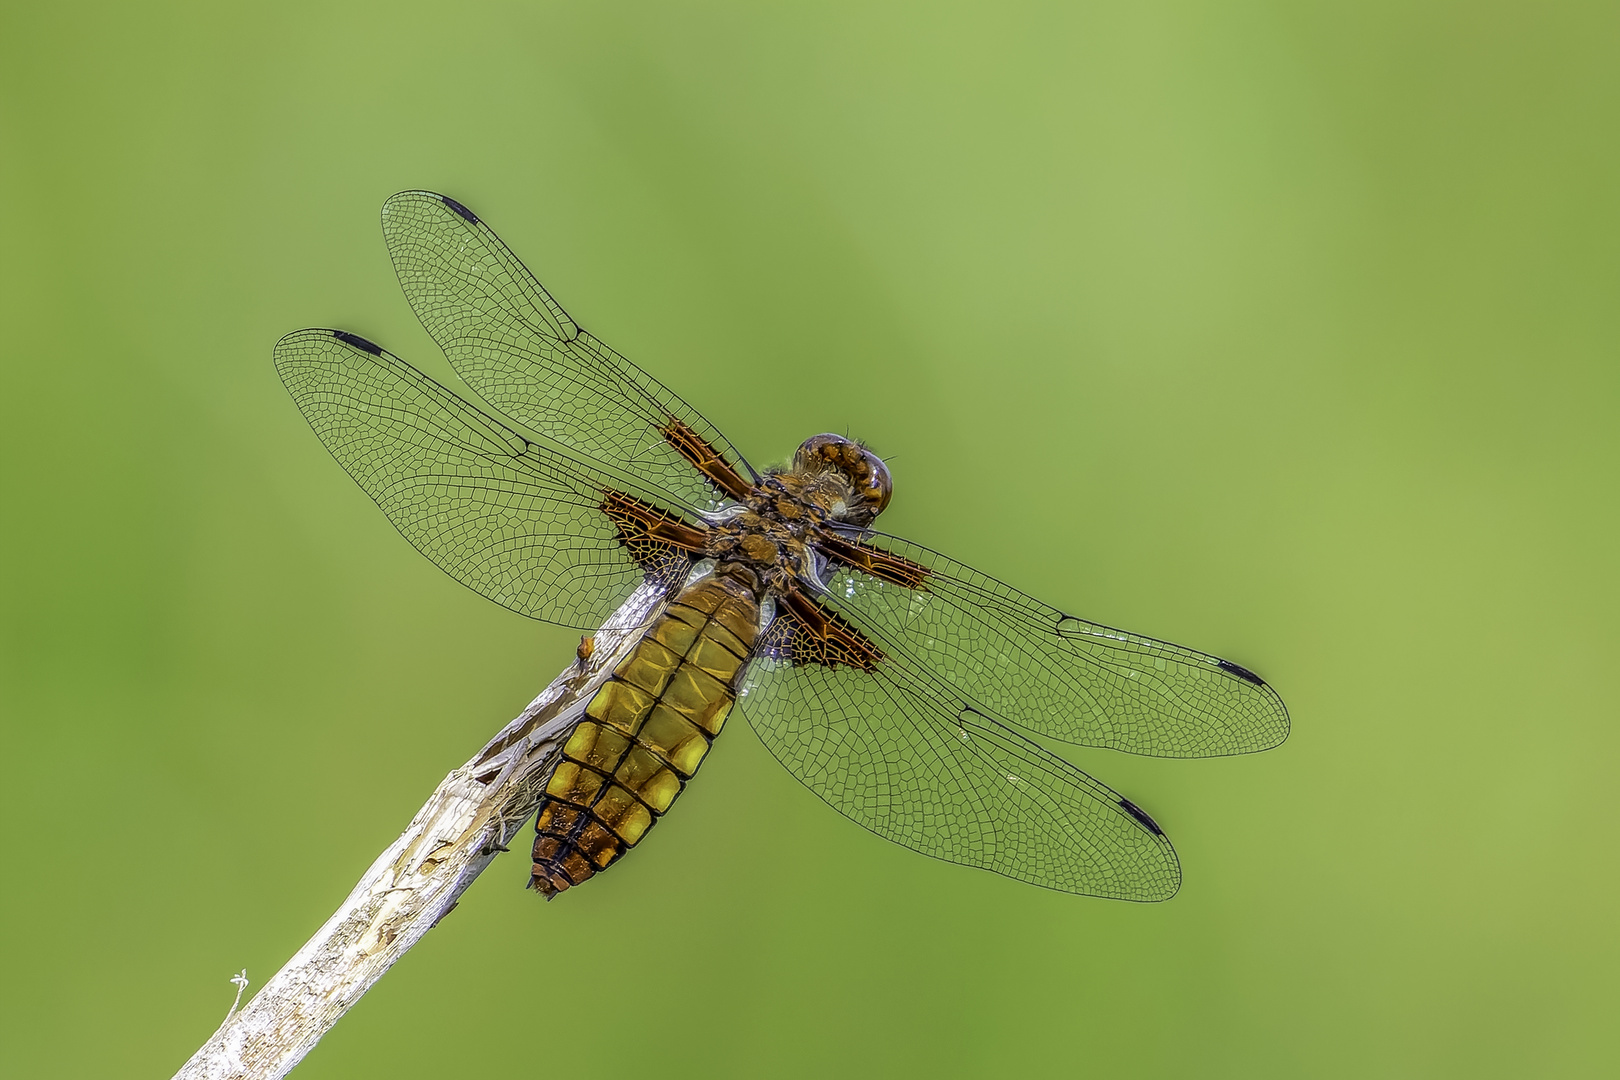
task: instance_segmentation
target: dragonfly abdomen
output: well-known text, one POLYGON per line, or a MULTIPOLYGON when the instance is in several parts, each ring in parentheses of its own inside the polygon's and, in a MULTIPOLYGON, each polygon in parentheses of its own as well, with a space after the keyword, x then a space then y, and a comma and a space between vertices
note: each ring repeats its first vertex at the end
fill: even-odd
POLYGON ((750 571, 723 567, 682 590, 650 627, 595 695, 568 739, 539 807, 531 885, 549 898, 606 868, 637 843, 673 803, 698 768, 735 702, 735 687, 760 631, 760 607, 750 571))

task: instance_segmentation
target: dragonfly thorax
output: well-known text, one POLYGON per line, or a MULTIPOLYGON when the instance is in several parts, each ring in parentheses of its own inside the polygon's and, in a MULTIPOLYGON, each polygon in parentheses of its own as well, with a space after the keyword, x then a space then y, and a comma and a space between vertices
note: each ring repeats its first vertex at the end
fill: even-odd
POLYGON ((887 468, 871 451, 842 436, 826 434, 813 437, 800 446, 791 468, 766 474, 746 497, 742 509, 708 532, 706 554, 718 559, 733 560, 748 566, 757 576, 764 590, 784 591, 797 579, 820 589, 821 560, 814 551, 818 532, 832 534, 835 526, 867 527, 887 503, 891 488, 887 468))
POLYGON ((802 505, 785 498, 788 513, 783 514, 775 499, 751 497, 749 507, 708 531, 705 554, 725 563, 734 563, 746 568, 759 584, 759 595, 768 590, 781 591, 815 565, 808 543, 812 520, 802 505))

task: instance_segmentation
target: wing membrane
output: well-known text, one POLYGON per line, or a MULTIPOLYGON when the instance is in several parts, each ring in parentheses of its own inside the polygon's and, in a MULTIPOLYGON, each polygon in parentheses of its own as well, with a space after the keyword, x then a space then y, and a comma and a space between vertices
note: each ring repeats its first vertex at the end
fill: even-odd
POLYGON ((989 717, 965 708, 944 686, 917 673, 903 658, 889 657, 869 671, 847 666, 797 665, 767 654, 749 666, 742 693, 742 708, 760 737, 785 768, 831 806, 878 835, 922 853, 1065 892, 1137 901, 1166 900, 1179 889, 1180 869, 1173 847, 1147 816, 1104 785, 989 717))
POLYGON ((892 536, 876 535, 864 543, 916 563, 929 571, 920 589, 908 588, 842 565, 829 577, 829 594, 822 599, 872 638, 884 651, 939 674, 952 691, 994 718, 1058 740, 1154 756, 1203 757, 1255 752, 1280 744, 1289 732, 1288 712, 1276 692, 1248 670, 1196 651, 1078 619, 938 553, 892 536))
POLYGON ((274 361, 283 382, 323 444, 412 544, 448 574, 484 596, 525 615, 577 628, 594 629, 647 577, 663 581, 668 588, 682 579, 690 562, 682 552, 660 547, 661 557, 640 565, 620 542, 620 533, 602 509, 605 490, 622 487, 622 480, 537 445, 395 357, 358 338, 316 329, 298 331, 277 342, 274 361))
POLYGON ((720 509, 727 500, 724 492, 671 447, 662 430, 674 417, 696 432, 736 472, 749 480, 754 475, 738 451, 684 401, 645 372, 578 327, 493 231, 461 205, 430 192, 410 191, 390 197, 383 210, 384 233, 401 285, 419 319, 457 372, 488 404, 531 430, 609 466, 641 476, 677 498, 682 509, 704 512, 720 509))

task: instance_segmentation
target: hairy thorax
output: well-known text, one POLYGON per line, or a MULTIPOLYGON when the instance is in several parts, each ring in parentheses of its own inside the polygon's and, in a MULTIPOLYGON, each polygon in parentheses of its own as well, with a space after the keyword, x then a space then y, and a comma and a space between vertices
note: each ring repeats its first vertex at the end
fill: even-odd
POLYGON ((813 437, 801 445, 790 468, 766 474, 741 500, 741 506, 711 527, 705 553, 716 559, 743 563, 758 576, 765 591, 782 592, 798 580, 819 588, 823 569, 814 545, 836 535, 837 529, 865 529, 887 504, 892 487, 883 462, 860 444, 840 436, 828 434, 813 437))

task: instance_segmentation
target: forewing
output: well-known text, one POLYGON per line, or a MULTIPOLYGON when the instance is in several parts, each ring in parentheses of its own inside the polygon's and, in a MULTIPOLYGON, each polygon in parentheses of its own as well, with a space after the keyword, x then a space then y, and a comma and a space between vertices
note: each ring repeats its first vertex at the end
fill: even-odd
POLYGON ((991 718, 968 709, 946 689, 892 656, 867 669, 800 664, 770 655, 769 644, 749 667, 742 691, 742 709, 765 744, 789 772, 837 810, 880 836, 922 853, 1060 891, 1135 901, 1166 900, 1179 889, 1180 869, 1173 847, 1149 816, 1104 785, 991 718))
POLYGON ((664 545, 642 543, 639 564, 602 506, 618 482, 585 463, 545 450, 372 343, 329 330, 315 329, 293 332, 276 344, 275 363, 284 384, 324 445, 410 542, 448 574, 484 596, 526 616, 593 630, 645 579, 672 585, 683 579, 690 561, 683 551, 664 545))
POLYGON ((1078 619, 936 552, 891 536, 874 535, 861 544, 896 556, 927 571, 918 587, 909 587, 836 563, 824 603, 841 613, 886 652, 936 674, 957 694, 991 717, 1067 742, 1162 757, 1204 757, 1254 752, 1278 745, 1289 735, 1289 714, 1277 693, 1249 670, 1207 654, 1078 619))
POLYGON ((740 454, 690 406, 648 374, 578 327, 492 230, 462 205, 432 192, 408 191, 389 198, 383 209, 383 230, 399 279, 412 308, 459 375, 491 406, 534 432, 617 469, 639 476, 679 499, 682 509, 709 512, 724 506, 728 493, 674 449, 664 432, 673 417, 714 448, 732 474, 751 479, 753 474, 740 454))

